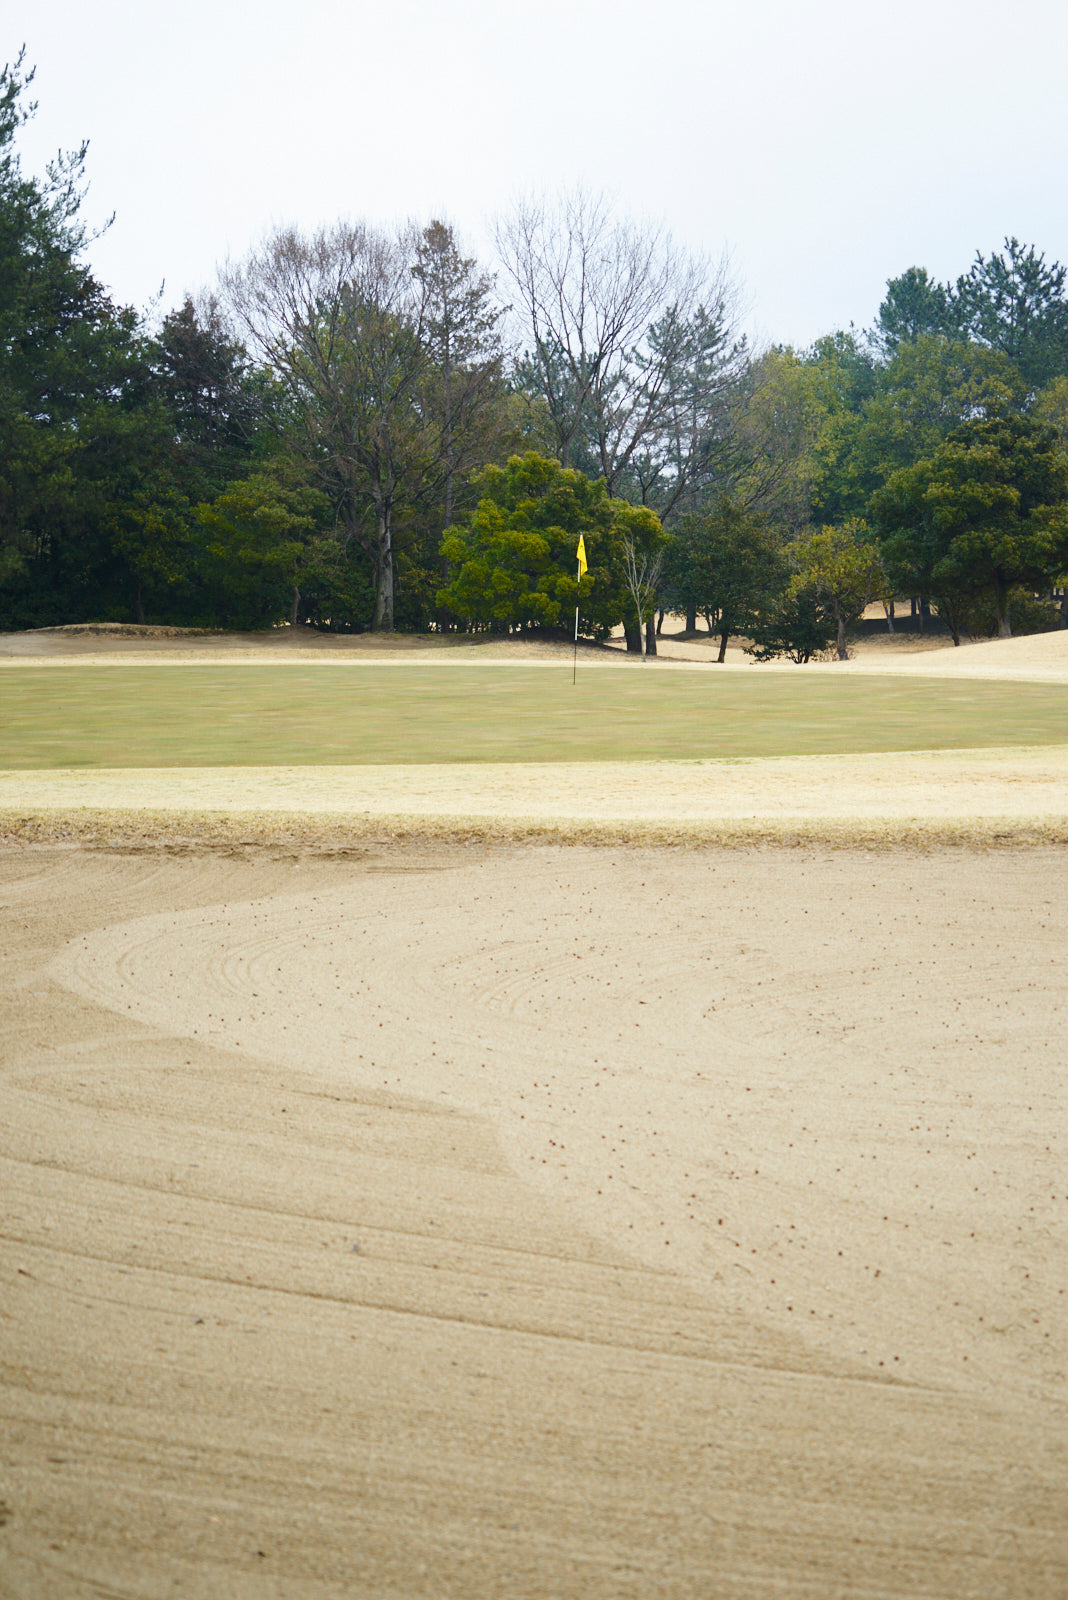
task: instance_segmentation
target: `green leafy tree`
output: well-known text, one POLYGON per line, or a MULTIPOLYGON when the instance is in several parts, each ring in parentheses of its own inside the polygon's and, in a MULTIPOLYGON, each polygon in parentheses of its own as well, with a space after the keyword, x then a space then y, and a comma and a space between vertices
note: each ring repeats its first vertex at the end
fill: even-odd
POLYGON ((245 349, 228 330, 218 302, 211 296, 199 309, 188 296, 181 306, 167 315, 149 349, 153 392, 162 399, 173 422, 173 440, 188 495, 199 501, 219 492, 228 480, 235 478, 277 444, 282 397, 273 389, 267 374, 254 368, 245 349))
POLYGON ((854 332, 840 332, 823 339, 803 354, 788 348, 773 349, 752 365, 746 382, 738 388, 732 424, 737 457, 730 481, 730 497, 798 536, 814 520, 850 516, 867 498, 856 455, 856 436, 862 409, 875 386, 874 362, 854 332))
POLYGON ((1004 239, 1004 253, 993 252, 986 259, 979 252, 968 274, 958 279, 954 299, 962 326, 977 340, 1002 353, 1014 364, 1028 389, 1037 390, 1055 376, 1068 374, 1068 297, 1065 292, 1068 269, 1056 262, 1047 265, 1043 254, 1011 237, 1004 239))
POLYGON ((837 626, 833 615, 813 592, 789 586, 761 615, 751 631, 751 641, 745 652, 761 663, 785 657, 799 664, 806 664, 829 649, 836 636, 837 626))
POLYGON ((854 434, 855 472, 866 499, 893 472, 931 453, 952 431, 970 418, 1019 408, 1024 398, 1024 384, 1009 358, 1001 352, 966 339, 952 339, 930 333, 900 344, 876 375, 873 390, 864 405, 854 434))
POLYGON ((267 627, 286 619, 295 624, 301 617, 301 584, 322 581, 323 543, 336 550, 336 543, 318 538, 329 510, 322 494, 304 484, 282 481, 277 475, 264 471, 229 484, 211 503, 201 503, 195 510, 197 565, 205 601, 213 621, 227 628, 254 629, 267 627))
POLYGON ((848 659, 847 637, 873 599, 889 599, 889 586, 878 547, 863 519, 852 519, 841 526, 825 526, 810 533, 791 547, 790 554, 796 569, 790 581, 789 591, 796 597, 811 597, 822 613, 834 620, 837 655, 840 660, 848 659))
POLYGON ((1029 412, 1033 420, 1053 430, 1061 450, 1068 450, 1068 376, 1058 376, 1045 386, 1035 398, 1029 412))
MULTIPOLYGON (((602 480, 593 480, 550 459, 530 453, 512 458, 505 467, 487 466, 476 479, 481 498, 465 524, 448 529, 441 545, 454 576, 439 594, 439 603, 474 627, 501 630, 557 630, 566 626, 578 603, 584 631, 601 638, 626 617, 629 603, 625 567, 626 540, 641 554, 654 556, 666 541, 658 519, 649 509, 610 499, 602 480), (580 535, 584 538, 589 570, 579 583, 575 553, 580 535)), ((641 648, 636 634, 632 647, 641 648)))
POLYGON ((33 77, 21 55, 0 74, 0 416, 0 626, 13 627, 77 620, 113 606, 123 569, 108 543, 111 490, 128 493, 136 455, 154 454, 154 442, 144 447, 157 419, 147 414, 139 441, 132 415, 145 403, 147 371, 134 313, 115 307, 80 259, 89 240, 78 214, 84 190, 85 146, 59 156, 39 179, 23 173, 17 146, 19 132, 37 108, 25 98, 33 77))
POLYGON ((729 489, 734 500, 790 532, 799 532, 811 522, 820 476, 819 455, 829 428, 830 403, 822 373, 790 347, 776 347, 754 360, 733 399, 731 427, 739 459, 729 489))
POLYGON ((780 539, 762 518, 724 496, 707 512, 681 517, 671 531, 664 588, 671 603, 686 611, 688 624, 698 611, 706 617, 710 632, 718 633, 720 641, 718 661, 723 663, 730 636, 748 635, 785 590, 790 574, 780 539))
POLYGON ((892 357, 901 346, 927 338, 957 339, 962 335, 960 315, 954 303, 952 286, 937 283, 924 268, 911 267, 903 274, 887 283, 885 297, 879 309, 872 337, 874 343, 886 357, 892 357))
POLYGON ((801 664, 835 644, 838 659, 846 660, 848 635, 873 599, 887 596, 888 586, 879 551, 864 521, 852 518, 847 524, 813 529, 791 544, 785 555, 793 569, 783 593, 763 612, 752 630, 753 644, 749 652, 762 662, 784 654, 801 664))
POLYGON ((852 328, 818 340, 805 357, 808 364, 817 372, 826 416, 815 447, 816 473, 812 518, 824 524, 845 522, 861 514, 866 506, 868 490, 856 444, 864 415, 877 383, 877 370, 869 348, 852 328))
POLYGON ((891 580, 934 598, 959 643, 959 629, 954 620, 963 606, 986 594, 993 600, 1000 636, 1011 635, 1010 590, 1019 585, 1033 592, 1045 588, 1068 567, 1068 462, 1052 430, 1025 416, 997 415, 962 424, 928 457, 892 476, 872 500, 872 510, 891 580))
POLYGON ((20 60, 0 73, 0 407, 0 626, 15 627, 95 619, 179 619, 198 603, 190 509, 247 464, 255 387, 236 352, 217 332, 197 325, 190 306, 165 321, 159 339, 148 338, 134 311, 114 304, 83 262, 89 238, 78 214, 84 190, 85 146, 61 156, 37 179, 22 172, 17 147, 18 132, 36 108, 25 99, 32 77, 20 60))

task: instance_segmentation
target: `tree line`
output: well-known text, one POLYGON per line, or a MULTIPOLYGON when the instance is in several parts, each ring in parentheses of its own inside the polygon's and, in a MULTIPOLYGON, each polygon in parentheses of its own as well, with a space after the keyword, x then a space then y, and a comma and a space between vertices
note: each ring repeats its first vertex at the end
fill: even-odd
POLYGON ((17 134, 34 110, 22 56, 0 78, 0 629, 110 620, 243 629, 301 622, 340 630, 549 631, 566 628, 578 605, 584 633, 598 639, 622 623, 631 649, 655 648, 654 612, 670 609, 726 640, 744 635, 757 658, 839 649, 870 601, 909 597, 922 614, 933 607, 954 636, 1055 624, 1041 598, 1068 569, 1068 306, 1065 269, 1014 238, 946 285, 917 267, 890 281, 871 329, 838 330, 807 349, 752 349, 739 331, 738 296, 728 268, 681 249, 663 229, 627 222, 586 192, 519 204, 497 224, 494 271, 465 255, 447 222, 388 230, 344 220, 311 232, 282 227, 220 273, 214 289, 150 321, 114 301, 87 266, 84 145, 35 176, 22 172, 17 134), (588 556, 583 575, 574 560, 580 534, 588 556))

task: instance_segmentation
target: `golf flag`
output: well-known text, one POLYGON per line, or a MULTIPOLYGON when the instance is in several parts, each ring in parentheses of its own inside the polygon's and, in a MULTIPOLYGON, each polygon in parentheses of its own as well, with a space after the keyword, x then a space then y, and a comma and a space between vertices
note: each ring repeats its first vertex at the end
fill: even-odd
MULTIPOLYGON (((577 548, 576 555, 578 566, 578 582, 585 575, 588 569, 584 541, 584 537, 580 535, 577 548)), ((573 684, 576 680, 577 666, 577 648, 579 625, 579 610, 578 597, 576 593, 575 625, 573 668, 573 684)))

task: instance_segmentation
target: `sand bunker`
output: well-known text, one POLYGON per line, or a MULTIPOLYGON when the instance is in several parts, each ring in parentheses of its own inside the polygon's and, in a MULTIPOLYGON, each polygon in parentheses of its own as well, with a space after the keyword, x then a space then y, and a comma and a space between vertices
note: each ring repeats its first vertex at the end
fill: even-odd
POLYGON ((1063 1073, 1065 916, 1060 853, 452 850, 339 861, 22 851, 4 857, 4 1321, 6 1438, 0 1592, 6 1595, 564 1596, 1063 1595, 1068 1574, 1067 1101, 1063 1073))

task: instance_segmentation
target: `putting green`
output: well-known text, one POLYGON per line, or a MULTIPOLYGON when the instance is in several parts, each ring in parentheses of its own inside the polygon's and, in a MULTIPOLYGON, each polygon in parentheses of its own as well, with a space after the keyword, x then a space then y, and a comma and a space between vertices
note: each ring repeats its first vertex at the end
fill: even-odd
POLYGON ((225 664, 102 667, 73 664, 0 673, 1 766, 7 770, 40 768, 683 759, 801 755, 1068 743, 1068 688, 1050 684, 910 679, 808 672, 683 672, 605 668, 587 672, 573 688, 570 670, 525 666, 233 666, 225 664))

